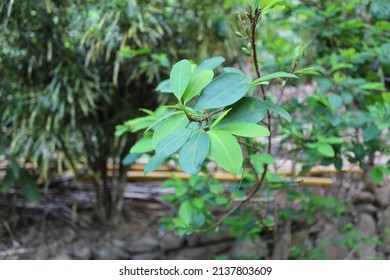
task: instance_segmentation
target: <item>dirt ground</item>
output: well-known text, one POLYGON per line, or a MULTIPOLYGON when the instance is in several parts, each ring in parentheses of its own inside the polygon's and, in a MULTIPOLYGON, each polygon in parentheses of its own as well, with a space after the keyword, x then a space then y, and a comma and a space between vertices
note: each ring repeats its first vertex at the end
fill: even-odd
MULTIPOLYGON (((127 185, 124 222, 115 229, 102 224, 95 217, 92 202, 94 198, 92 187, 77 181, 50 187, 39 206, 34 206, 22 200, 15 194, 0 198, 0 259, 171 259, 241 259, 245 258, 266 259, 288 259, 288 246, 300 244, 311 238, 317 238, 317 244, 337 239, 340 234, 334 224, 319 220, 311 227, 306 229, 286 224, 280 224, 273 233, 264 233, 256 240, 241 240, 229 236, 226 231, 181 237, 171 232, 165 232, 161 224, 161 218, 170 214, 170 207, 159 199, 161 192, 159 188, 160 182, 134 182, 127 185)), ((390 184, 386 183, 373 192, 365 191, 362 183, 356 180, 350 181, 343 180, 343 187, 339 185, 323 188, 310 188, 317 193, 353 201, 353 207, 346 223, 351 221, 366 237, 378 237, 381 241, 381 245, 363 244, 356 250, 349 250, 335 246, 324 247, 326 259, 369 259, 373 257, 381 259, 390 259, 390 238, 384 234, 386 228, 390 228, 390 184)), ((283 204, 284 197, 283 193, 277 193, 278 201, 283 204)))

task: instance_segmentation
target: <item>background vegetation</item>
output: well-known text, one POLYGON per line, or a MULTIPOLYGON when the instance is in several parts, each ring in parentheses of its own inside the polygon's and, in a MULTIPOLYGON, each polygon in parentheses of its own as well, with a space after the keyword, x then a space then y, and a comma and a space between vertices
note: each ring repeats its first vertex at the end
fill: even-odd
MULTIPOLYGON (((70 169, 75 177, 86 175, 92 178, 96 197, 95 212, 101 222, 118 225, 123 220, 124 192, 127 167, 140 155, 128 153, 130 149, 143 134, 139 129, 121 136, 115 135, 115 127, 144 114, 139 108, 153 110, 174 100, 169 94, 156 93, 157 86, 169 77, 172 66, 181 59, 188 59, 196 65, 208 58, 222 55, 225 59, 224 66, 236 66, 255 80, 257 71, 251 59, 255 47, 262 75, 281 71, 298 75, 301 79, 277 79, 265 88, 270 101, 283 106, 293 117, 289 123, 275 112, 270 134, 279 136, 279 153, 302 168, 302 173, 292 174, 291 180, 316 166, 333 166, 344 176, 343 170, 356 163, 363 171, 364 190, 371 193, 389 183, 390 166, 389 155, 390 99, 390 5, 387 0, 319 1, 246 1, 107 0, 93 1, 72 0, 18 1, 10 0, 0 3, 0 18, 2 26, 0 33, 0 154, 9 164, 0 184, 0 190, 5 199, 16 192, 35 204, 39 204, 54 176, 70 169), (277 4, 269 14, 264 14, 256 29, 254 46, 249 39, 251 28, 245 13, 260 3, 260 7, 277 4), (310 95, 286 96, 287 81, 292 88, 304 84, 316 87, 310 95), (116 167, 113 176, 108 176, 112 167, 116 167)), ((342 245, 352 250, 362 242, 380 244, 386 241, 385 235, 371 239, 358 234, 351 219, 346 223, 339 221, 351 215, 351 201, 303 191, 275 174, 267 172, 267 186, 255 194, 260 198, 270 198, 274 189, 286 191, 288 203, 299 202, 299 210, 292 206, 279 211, 262 207, 242 207, 221 222, 234 237, 254 239, 271 232, 281 225, 309 227, 320 217, 335 224, 342 235, 342 245)), ((215 211, 229 212, 232 200, 245 198, 256 181, 250 174, 244 180, 228 187, 207 176, 195 176, 186 182, 175 178, 164 183, 163 187, 173 187, 176 194, 163 197, 174 209, 163 222, 166 230, 177 230, 182 234, 206 230, 217 221, 215 211), (191 212, 192 227, 182 226, 184 208, 191 212)), ((325 258, 317 243, 307 241, 301 246, 290 245, 287 258, 325 258)), ((266 152, 266 143, 246 148, 247 162, 260 170, 266 165, 275 163, 273 158, 257 158, 258 151, 266 152)), ((251 91, 249 95, 258 96, 259 92, 251 91)))

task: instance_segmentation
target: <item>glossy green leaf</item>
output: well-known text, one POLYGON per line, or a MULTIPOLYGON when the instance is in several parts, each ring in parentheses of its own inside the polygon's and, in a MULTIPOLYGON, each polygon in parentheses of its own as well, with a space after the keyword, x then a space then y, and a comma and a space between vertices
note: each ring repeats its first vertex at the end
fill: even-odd
POLYGON ((205 70, 199 70, 192 73, 191 76, 190 80, 186 89, 182 97, 185 102, 189 101, 190 100, 197 95, 201 93, 201 92, 212 80, 214 76, 214 72, 211 70, 203 69, 205 70))
POLYGON ((189 174, 194 175, 198 174, 201 168, 201 166, 209 151, 210 145, 210 141, 208 135, 202 131, 197 131, 199 132, 193 134, 191 138, 185 143, 180 152, 179 163, 180 168, 185 172, 189 174))
POLYGON ((197 65, 196 71, 200 70, 205 69, 213 70, 214 69, 221 65, 225 60, 225 58, 218 56, 217 57, 213 57, 208 59, 204 61, 198 66, 197 65))
POLYGON ((344 143, 344 140, 342 138, 338 137, 328 137, 324 139, 324 142, 331 144, 340 144, 344 143))
POLYGON ((152 138, 149 136, 144 136, 144 137, 140 139, 134 144, 130 150, 130 153, 146 153, 151 151, 155 149, 153 148, 152 143, 152 138))
POLYGON ((152 144, 154 148, 156 148, 160 140, 164 138, 164 137, 177 130, 184 128, 188 125, 189 121, 187 117, 183 114, 177 114, 179 115, 174 115, 170 117, 165 120, 158 126, 153 135, 153 139, 152 144))
POLYGON ((122 125, 117 125, 115 128, 115 136, 118 137, 119 137, 125 133, 128 132, 128 128, 126 126, 122 125))
POLYGON ((275 161, 272 155, 264 153, 258 153, 251 156, 251 158, 252 160, 257 161, 260 163, 265 164, 274 164, 275 161))
POLYGON ((156 121, 155 117, 151 116, 144 116, 146 117, 141 117, 133 119, 130 120, 125 122, 124 124, 128 129, 129 130, 134 133, 144 129, 148 127, 156 121))
POLYGON ((249 137, 265 137, 270 135, 270 134, 269 130, 265 127, 257 124, 249 123, 239 122, 237 123, 233 123, 227 124, 220 126, 216 129, 221 130, 222 130, 227 132, 238 136, 249 137))
POLYGON ((210 138, 210 154, 213 159, 222 167, 229 172, 233 174, 238 174, 242 166, 243 160, 242 152, 240 146, 234 136, 233 136, 227 132, 219 130, 212 130, 207 132, 210 138))
POLYGON ((31 202, 37 205, 40 201, 40 194, 38 184, 37 184, 35 179, 24 169, 20 169, 20 184, 22 191, 23 195, 31 202))
POLYGON ((244 97, 236 103, 231 106, 231 110, 228 115, 224 117, 224 118, 216 127, 221 126, 225 124, 239 122, 244 122, 257 123, 266 117, 267 113, 267 107, 265 103, 259 99, 254 97, 244 97))
POLYGON ((159 83, 159 84, 156 89, 156 91, 163 93, 173 93, 172 88, 170 83, 170 79, 166 79, 168 80, 165 80, 159 83))
POLYGON ((183 129, 178 130, 166 136, 162 139, 159 142, 156 149, 156 154, 160 156, 161 157, 165 157, 169 156, 179 150, 187 141, 190 137, 194 130, 194 129, 187 128, 183 128, 183 129))
POLYGON ((192 218, 192 222, 193 226, 197 227, 201 227, 206 221, 206 216, 202 213, 197 213, 193 214, 192 218))
POLYGON ((390 104, 390 92, 385 92, 382 94, 383 100, 386 102, 384 103, 390 104))
POLYGON ((281 117, 285 119, 289 122, 293 121, 292 120, 292 117, 285 109, 278 105, 270 101, 267 101, 265 102, 267 107, 270 111, 275 113, 279 115, 281 117))
POLYGON ((320 75, 320 73, 315 69, 317 68, 311 67, 307 67, 309 68, 305 68, 297 70, 294 71, 294 74, 313 75, 320 75))
POLYGON ((333 148, 330 144, 324 143, 318 143, 316 146, 317 151, 323 155, 327 157, 333 157, 335 156, 335 152, 333 148))
POLYGON ((380 131, 376 125, 372 125, 368 127, 364 130, 363 136, 364 142, 367 142, 372 140, 380 136, 380 131))
POLYGON ((221 122, 226 115, 230 112, 232 108, 229 108, 229 109, 225 111, 220 115, 218 117, 213 123, 210 127, 210 130, 214 128, 217 124, 221 122))
POLYGON ((199 99, 195 107, 196 110, 210 109, 213 108, 220 108, 232 104, 236 102, 240 99, 248 92, 250 85, 251 78, 237 73, 227 73, 221 75, 215 79, 204 89, 202 94, 199 99))
POLYGON ((184 201, 180 206, 178 214, 180 219, 188 226, 189 226, 192 220, 192 216, 194 212, 194 211, 193 207, 189 201, 184 201))
POLYGON ((173 67, 170 74, 170 82, 171 88, 175 96, 180 100, 190 80, 191 74, 191 65, 189 61, 187 60, 182 60, 178 62, 173 66, 173 67))
POLYGON ((275 73, 269 74, 257 79, 252 82, 251 81, 251 86, 255 86, 260 84, 261 83, 265 81, 267 81, 278 78, 298 78, 299 80, 299 77, 293 74, 285 72, 277 72, 275 73))
POLYGON ((235 73, 243 75, 245 75, 245 73, 244 73, 240 70, 236 68, 232 67, 226 67, 224 68, 223 69, 223 73, 235 73))
POLYGON ((167 158, 168 157, 163 157, 158 155, 154 155, 154 156, 150 158, 148 163, 147 164, 144 169, 144 173, 145 175, 156 170, 156 169, 164 163, 167 158))
POLYGON ((328 97, 328 101, 331 106, 337 109, 340 108, 343 102, 342 98, 340 96, 336 95, 333 94, 328 97))
POLYGON ((135 162, 142 154, 140 153, 131 153, 127 154, 123 159, 122 162, 123 165, 129 165, 135 162))
POLYGON ((369 82, 371 83, 366 83, 358 87, 361 89, 365 90, 380 91, 384 91, 385 89, 385 88, 383 83, 373 82, 369 82))
POLYGON ((383 177, 382 167, 375 167, 371 169, 370 173, 370 177, 375 184, 379 184, 382 181, 383 177))
POLYGON ((263 10, 262 15, 263 16, 276 11, 284 10, 285 8, 285 6, 279 5, 281 6, 277 6, 272 8, 268 8, 263 10))

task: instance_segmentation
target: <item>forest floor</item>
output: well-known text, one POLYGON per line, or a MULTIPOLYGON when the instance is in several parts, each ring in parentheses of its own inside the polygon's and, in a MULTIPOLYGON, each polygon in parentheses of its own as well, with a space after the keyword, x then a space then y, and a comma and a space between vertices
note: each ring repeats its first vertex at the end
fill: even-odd
MULTIPOLYGON (((24 202, 15 195, 0 198, 0 259, 217 259, 241 259, 245 258, 266 259, 285 259, 289 257, 287 248, 308 242, 314 238, 317 245, 331 241, 341 236, 336 225, 321 219, 308 228, 302 228, 286 223, 279 224, 273 232, 263 232, 258 240, 242 240, 232 237, 225 231, 207 234, 195 234, 183 237, 171 232, 165 232, 161 224, 161 218, 170 214, 170 207, 160 200, 160 181, 128 183, 126 195, 134 198, 126 198, 124 220, 121 226, 114 228, 101 224, 95 216, 93 208, 93 194, 92 187, 80 182, 71 181, 66 184, 52 186, 40 205, 36 206, 24 202)), ((378 237, 382 244, 362 243, 359 248, 350 249, 329 245, 324 248, 324 259, 364 259, 373 258, 386 259, 390 257, 390 238, 384 235, 384 229, 390 226, 390 183, 369 193, 363 189, 361 182, 343 181, 348 188, 337 186, 323 188, 315 187, 309 188, 315 193, 354 201, 354 205, 344 223, 352 222, 365 237, 378 237)), ((276 195, 282 204, 285 195, 282 191, 276 195)))

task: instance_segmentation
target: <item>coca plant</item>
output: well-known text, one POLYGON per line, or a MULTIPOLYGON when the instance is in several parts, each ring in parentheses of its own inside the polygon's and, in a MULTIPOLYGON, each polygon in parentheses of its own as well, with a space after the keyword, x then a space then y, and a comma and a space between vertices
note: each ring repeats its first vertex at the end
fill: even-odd
POLYGON ((122 126, 117 126, 117 131, 124 131, 129 130, 133 132, 145 129, 144 136, 131 148, 130 153, 140 153, 155 152, 145 169, 145 174, 153 171, 159 167, 166 159, 177 153, 179 158, 179 166, 185 172, 192 175, 198 174, 206 157, 210 156, 219 165, 227 171, 233 174, 240 174, 243 163, 243 156, 238 137, 252 138, 257 137, 270 137, 270 130, 260 123, 267 115, 267 110, 274 111, 290 121, 290 115, 281 107, 268 100, 248 96, 249 91, 258 85, 268 84, 268 80, 279 77, 297 77, 292 74, 280 72, 269 75, 253 80, 247 75, 235 68, 223 68, 221 74, 214 78, 214 70, 225 60, 221 57, 214 57, 197 66, 186 60, 182 60, 176 63, 171 70, 170 79, 159 85, 158 91, 173 93, 177 100, 176 104, 161 107, 154 112, 144 110, 149 116, 129 120, 122 126))
MULTIPOLYGON (((135 133, 142 131, 143 135, 130 150, 128 162, 134 160, 137 155, 148 153, 152 155, 144 170, 146 174, 155 170, 168 159, 176 158, 181 169, 188 174, 197 175, 200 171, 207 174, 206 161, 212 160, 231 174, 247 174, 254 182, 251 189, 224 217, 229 215, 244 203, 250 200, 272 175, 268 171, 268 166, 274 162, 270 154, 272 141, 271 134, 271 119, 276 115, 291 122, 291 115, 268 96, 265 88, 272 79, 299 78, 292 73, 296 66, 289 72, 277 72, 261 76, 257 55, 256 38, 256 27, 264 14, 283 8, 279 1, 265 1, 251 1, 250 10, 246 15, 249 21, 249 27, 240 36, 248 39, 248 47, 244 50, 252 56, 255 78, 233 67, 223 67, 224 57, 213 57, 197 65, 189 60, 183 59, 174 64, 171 70, 169 79, 160 83, 156 90, 163 94, 171 94, 175 104, 162 106, 154 111, 141 109, 147 116, 132 119, 116 127, 117 137, 128 131, 135 133)), ((177 220, 176 225, 182 229, 182 233, 192 232, 198 228, 204 229, 218 225, 223 219, 213 223, 198 222, 197 208, 199 203, 189 197, 187 201, 182 201, 179 211, 180 224, 177 220)), ((305 69, 301 69, 299 73, 305 74, 305 69)))

